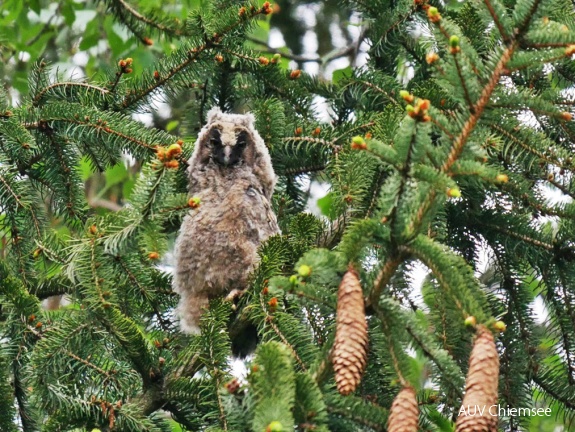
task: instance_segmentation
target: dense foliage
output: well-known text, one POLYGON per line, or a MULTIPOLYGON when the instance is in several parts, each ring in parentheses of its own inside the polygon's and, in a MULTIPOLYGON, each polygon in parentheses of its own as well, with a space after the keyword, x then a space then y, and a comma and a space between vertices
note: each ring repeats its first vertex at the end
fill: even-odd
MULTIPOLYGON (((359 44, 335 53, 322 37, 323 62, 356 54, 364 37, 369 46, 367 65, 336 70, 331 80, 308 74, 297 68, 306 63, 294 19, 281 19, 297 2, 254 3, 225 0, 175 2, 112 0, 91 3, 59 2, 45 22, 32 22, 30 15, 45 10, 44 1, 7 0, 0 12, 5 91, 0 100, 0 431, 116 430, 121 431, 288 431, 384 431, 393 399, 403 387, 416 389, 420 430, 451 431, 459 414, 474 332, 479 327, 495 332, 500 360, 499 405, 506 408, 551 407, 552 416, 500 416, 500 430, 552 430, 558 424, 572 422, 575 412, 575 334, 574 157, 575 10, 569 0, 484 0, 427 4, 426 0, 377 1, 319 2, 333 19, 355 20, 361 28, 359 44), (282 232, 261 246, 261 262, 240 302, 213 301, 203 321, 201 337, 181 334, 174 316, 175 297, 165 262, 182 218, 198 203, 188 201, 185 169, 198 131, 213 104, 229 111, 253 111, 279 177, 273 203, 282 232), (350 266, 358 272, 364 294, 369 336, 367 368, 357 391, 345 397, 337 392, 331 362, 338 286, 350 266), (246 359, 247 377, 233 378, 232 346, 248 322, 257 327, 259 342, 254 354, 246 359), (79 49, 92 53, 82 70, 89 79, 57 74, 79 49), (289 50, 271 49, 263 39, 270 24, 283 30, 289 50), (322 215, 309 213, 310 184, 328 184, 330 192, 318 202, 322 215), (181 144, 182 157, 160 161, 158 148, 181 144), (416 264, 428 270, 420 294, 411 277, 416 264), (63 296, 61 308, 51 310, 40 302, 63 296), (146 127, 137 119, 151 111, 153 127, 146 127), (164 103, 171 107, 169 120, 157 108, 164 103), (25 52, 35 60, 33 67, 17 53, 25 52), (330 122, 321 113, 321 105, 330 113, 330 122)), ((316 30, 330 33, 324 22, 316 30)))

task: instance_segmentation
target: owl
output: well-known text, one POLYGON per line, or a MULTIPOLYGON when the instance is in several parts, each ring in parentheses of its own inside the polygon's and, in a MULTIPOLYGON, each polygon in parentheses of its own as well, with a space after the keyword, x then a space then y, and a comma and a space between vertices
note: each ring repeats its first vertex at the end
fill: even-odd
POLYGON ((190 210, 184 219, 176 241, 175 250, 176 261, 173 287, 180 296, 177 312, 179 316, 182 330, 187 333, 198 334, 200 317, 209 300, 216 297, 224 297, 246 288, 248 276, 258 262, 257 250, 260 244, 272 235, 279 233, 276 217, 272 210, 271 199, 276 180, 269 153, 263 140, 254 127, 254 115, 225 114, 218 108, 212 108, 208 113, 207 123, 200 132, 192 155, 188 163, 188 191, 191 196, 200 198, 200 207, 190 210))

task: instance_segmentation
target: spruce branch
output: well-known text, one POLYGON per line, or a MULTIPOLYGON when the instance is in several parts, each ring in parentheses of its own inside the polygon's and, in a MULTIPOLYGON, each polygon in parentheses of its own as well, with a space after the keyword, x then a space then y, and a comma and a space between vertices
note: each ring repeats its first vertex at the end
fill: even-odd
POLYGON ((358 125, 354 125, 354 127, 346 131, 335 138, 331 141, 336 142, 340 141, 345 137, 346 137, 357 134, 360 131, 364 131, 376 125, 376 121, 371 121, 358 125))
POLYGON ((282 137, 282 141, 287 142, 294 142, 298 143, 307 142, 316 144, 320 144, 329 148, 333 149, 335 153, 339 152, 342 148, 342 146, 335 144, 336 139, 329 141, 322 138, 311 137, 303 136, 305 137, 297 136, 288 136, 283 138, 282 137))
POLYGON ((304 173, 308 173, 324 171, 326 169, 326 165, 313 165, 309 166, 304 166, 297 168, 288 168, 284 170, 283 169, 283 174, 287 176, 296 176, 304 173))
MULTIPOLYGON (((357 42, 354 44, 350 44, 329 54, 323 58, 319 56, 315 57, 310 57, 294 54, 290 52, 286 52, 284 50, 271 47, 267 42, 256 38, 252 36, 249 36, 245 39, 265 48, 265 51, 271 54, 278 54, 287 59, 292 60, 298 63, 306 63, 313 62, 326 64, 328 62, 352 55, 358 51, 359 47, 364 39, 368 29, 364 27, 360 32, 357 42)), ((354 64, 353 60, 350 64, 354 64)))
POLYGON ((262 40, 256 38, 252 36, 249 36, 245 39, 247 40, 261 46, 265 48, 265 51, 274 54, 279 54, 283 57, 287 59, 295 61, 299 63, 314 62, 322 62, 321 57, 315 57, 313 58, 286 52, 283 50, 271 47, 268 43, 262 40))
POLYGON ((511 132, 498 125, 494 124, 489 124, 489 127, 498 132, 504 136, 512 142, 516 144, 524 150, 536 156, 541 160, 559 167, 564 168, 563 164, 557 159, 546 156, 545 154, 535 149, 534 146, 530 145, 519 139, 511 132))
POLYGON ((575 411, 575 400, 573 400, 560 393, 560 392, 553 388, 552 384, 547 382, 539 375, 534 375, 533 380, 544 392, 548 394, 555 399, 560 402, 568 408, 575 411))
POLYGON ((60 165, 61 171, 65 175, 64 184, 66 190, 67 198, 66 208, 68 215, 82 221, 86 220, 83 214, 76 212, 77 202, 84 198, 76 195, 77 191, 73 187, 72 175, 73 171, 69 167, 69 161, 64 156, 60 143, 62 140, 65 144, 69 144, 66 139, 60 139, 56 140, 55 133, 51 132, 47 134, 51 144, 51 146, 54 151, 60 165))
POLYGON ((500 232, 504 234, 518 239, 522 241, 544 249, 550 251, 556 250, 554 244, 550 244, 517 232, 512 230, 507 229, 500 226, 487 223, 481 223, 481 224, 494 230, 500 232))
MULTIPOLYGON (((561 191, 565 195, 570 197, 575 200, 575 192, 573 192, 567 187, 559 182, 554 178, 549 178, 549 176, 546 180, 551 184, 561 191)), ((568 216, 566 215, 562 213, 561 216, 568 216)))
MULTIPOLYGON (((146 25, 156 29, 161 33, 173 36, 181 36, 190 35, 185 31, 185 26, 175 27, 167 26, 159 22, 153 20, 140 13, 133 7, 124 0, 114 0, 113 3, 115 8, 119 7, 126 13, 120 13, 119 16, 121 20, 124 15, 130 15, 136 20, 141 22, 146 25)), ((124 20, 124 24, 129 27, 132 32, 141 39, 143 43, 148 44, 146 40, 140 36, 140 32, 135 31, 133 27, 129 24, 127 20, 124 20)))
POLYGON ((231 49, 222 46, 218 46, 219 50, 219 51, 227 53, 235 57, 246 60, 248 63, 259 64, 260 62, 258 58, 250 57, 250 56, 243 53, 237 52, 231 49))
POLYGON ((493 6, 490 0, 484 0, 484 2, 503 40, 508 45, 510 41, 510 37, 507 33, 501 22, 501 21, 498 15, 495 11, 493 6))
POLYGON ((393 32, 400 24, 408 20, 416 11, 416 5, 412 5, 409 10, 405 13, 401 15, 387 28, 385 30, 382 35, 376 43, 380 43, 388 38, 389 34, 393 32))
POLYGON ((385 316, 381 313, 378 314, 383 328, 388 347, 387 347, 392 360, 393 368, 402 387, 408 387, 410 384, 404 377, 400 366, 398 357, 400 352, 403 351, 396 352, 394 341, 390 330, 390 326, 387 321, 385 316))
POLYGON ((409 245, 400 245, 398 250, 420 259, 433 273, 445 293, 451 300, 463 320, 469 316, 475 316, 479 322, 483 322, 486 318, 484 307, 485 297, 465 260, 451 251, 446 247, 436 242, 423 234, 419 234, 409 245))
MULTIPOLYGON (((503 185, 502 189, 509 192, 516 194, 515 196, 519 196, 523 205, 527 206, 537 212, 543 215, 553 216, 557 216, 568 219, 573 219, 575 216, 572 212, 567 212, 560 209, 554 207, 550 207, 542 204, 527 193, 522 192, 519 188, 513 186, 515 185, 503 185)), ((548 179, 544 179, 548 181, 548 179)))
POLYGON ((170 327, 168 322, 164 318, 155 301, 150 294, 146 288, 140 283, 138 279, 135 275, 130 269, 127 265, 124 259, 121 256, 117 255, 113 258, 120 264, 121 268, 125 271, 128 276, 129 280, 136 286, 142 295, 153 310, 157 318, 160 325, 164 331, 168 332, 170 327))
POLYGON ((463 76, 462 70, 458 58, 460 52, 453 52, 452 54, 454 62, 457 72, 459 78, 460 84, 463 90, 466 102, 467 102, 469 111, 473 114, 475 109, 474 104, 470 96, 466 81, 463 76))
POLYGON ((26 210, 28 210, 32 218, 37 235, 41 236, 40 222, 35 212, 30 205, 24 204, 20 199, 20 195, 15 193, 15 192, 11 186, 9 180, 0 173, 0 181, 4 186, 16 203, 18 208, 19 207, 26 210))
POLYGON ((289 348, 297 362, 303 371, 306 371, 307 369, 306 365, 298 354, 294 346, 290 343, 288 339, 274 321, 274 317, 269 314, 264 296, 260 291, 259 296, 259 302, 261 309, 265 315, 264 322, 269 326, 282 342, 284 344, 289 348))
POLYGON ((157 174, 154 182, 152 187, 149 192, 148 197, 144 206, 141 210, 142 218, 144 219, 151 216, 153 208, 154 203, 163 180, 166 174, 166 169, 163 165, 160 170, 156 171, 157 174))
POLYGON ((66 355, 78 362, 92 369, 101 375, 102 375, 107 379, 103 382, 110 381, 116 381, 116 385, 118 383, 116 379, 111 372, 106 371, 96 365, 92 363, 88 360, 80 357, 70 351, 66 351, 66 355))
POLYGON ((37 91, 32 101, 32 106, 37 107, 41 104, 40 103, 46 94, 55 89, 61 88, 65 89, 69 87, 80 87, 89 90, 93 91, 98 92, 103 95, 107 95, 110 91, 104 88, 93 84, 78 82, 57 82, 47 86, 41 90, 37 91))
POLYGON ((204 42, 197 47, 189 48, 186 52, 186 59, 169 69, 157 79, 150 83, 144 88, 136 92, 132 91, 122 101, 120 107, 124 110, 143 100, 159 88, 163 86, 191 65, 195 65, 197 61, 201 60, 201 56, 206 52, 218 47, 235 28, 249 21, 259 15, 267 13, 261 8, 248 11, 244 19, 241 17, 225 28, 221 30, 220 34, 207 35, 204 28, 204 42))
POLYGON ((459 158, 468 139, 475 127, 490 99, 493 92, 498 84, 501 77, 506 70, 506 65, 517 47, 517 42, 513 41, 504 51, 495 67, 487 84, 484 88, 479 99, 473 106, 471 114, 464 124, 460 133, 454 141, 448 156, 441 168, 442 172, 447 172, 455 162, 459 158))
MULTIPOLYGON (((568 282, 566 278, 564 265, 556 258, 555 258, 557 269, 559 285, 561 288, 562 300, 564 304, 571 328, 575 328, 575 315, 574 306, 572 305, 574 297, 568 290, 568 282)), ((575 386, 575 358, 569 354, 573 352, 573 346, 569 337, 570 330, 569 325, 565 325, 563 320, 559 319, 559 326, 561 330, 562 343, 565 351, 565 358, 567 365, 567 377, 568 381, 571 386, 575 386)), ((554 297, 554 293, 548 291, 546 296, 547 298, 554 297)), ((552 302, 557 310, 559 303, 553 298, 552 302)))
POLYGON ((174 420, 175 420, 182 425, 188 430, 193 430, 197 428, 197 425, 188 420, 187 415, 178 407, 176 403, 169 402, 163 405, 163 410, 164 409, 171 413, 174 420))
MULTIPOLYGON (((188 58, 178 65, 171 68, 157 80, 155 82, 151 83, 145 88, 136 93, 132 92, 125 96, 120 106, 122 110, 125 110, 131 106, 143 100, 159 88, 166 84, 171 79, 190 65, 197 61, 200 57, 201 54, 209 48, 207 43, 195 48, 193 48, 188 51, 188 58)), ((210 46, 215 41, 211 40, 210 46)))
POLYGON ((354 81, 353 83, 358 83, 366 87, 374 90, 382 94, 392 103, 403 110, 403 108, 399 102, 393 97, 384 89, 377 85, 371 82, 359 79, 354 81))
POLYGON ((429 115, 430 119, 430 121, 434 124, 448 137, 453 141, 455 137, 438 119, 432 115, 429 115))
POLYGON ((522 47, 525 48, 532 48, 536 49, 549 48, 565 48, 571 46, 575 44, 575 39, 570 41, 564 42, 552 42, 530 43, 522 43, 522 47))
POLYGON ((29 405, 28 398, 23 380, 21 366, 16 361, 12 361, 12 371, 14 391, 14 395, 16 399, 19 420, 22 422, 23 432, 33 432, 37 430, 37 423, 34 418, 29 405))
POLYGON ((440 348, 433 347, 424 339, 415 325, 414 326, 409 320, 406 328, 407 332, 428 359, 431 360, 442 373, 447 376, 450 371, 449 369, 454 370, 458 373, 458 380, 447 379, 446 382, 450 384, 452 390, 457 394, 460 399, 463 395, 462 389, 464 381, 464 377, 463 373, 455 362, 447 352, 439 352, 440 348), (445 359, 449 359, 448 367, 446 367, 445 359), (441 354, 442 359, 438 358, 441 354))
MULTIPOLYGON (((532 20, 536 13, 541 3, 541 0, 533 0, 532 4, 529 10, 525 15, 523 22, 519 24, 516 33, 516 37, 522 38, 524 33, 528 30, 532 20)), ((521 7, 523 5, 520 3, 521 7)))
POLYGON ((405 254, 395 252, 388 257, 379 272, 375 280, 366 305, 370 305, 375 308, 377 307, 382 290, 386 287, 399 266, 405 258, 405 254))
POLYGON ((375 192, 373 192, 366 211, 364 218, 366 219, 370 218, 376 209, 377 203, 379 196, 379 192, 383 184, 387 178, 387 171, 383 169, 380 169, 374 181, 374 187, 370 188, 375 192))
MULTIPOLYGON (((464 124, 460 132, 453 142, 452 146, 446 159, 440 168, 442 172, 448 172, 453 165, 458 159, 463 151, 465 145, 488 103, 494 90, 497 86, 501 77, 506 71, 506 64, 510 59, 518 45, 515 39, 503 52, 498 61, 487 84, 484 88, 478 101, 474 104, 472 112, 464 124)), ((419 228, 421 223, 435 200, 437 193, 435 190, 431 190, 428 196, 419 207, 414 218, 410 223, 410 228, 414 232, 419 228)))
POLYGON ((92 282, 99 302, 98 307, 100 312, 97 318, 106 329, 124 349, 125 352, 134 367, 139 374, 145 388, 151 388, 157 380, 161 378, 160 370, 151 364, 152 355, 149 350, 147 342, 143 337, 140 330, 136 327, 132 320, 120 312, 115 305, 111 303, 105 298, 101 284, 103 280, 98 273, 99 265, 96 258, 96 242, 91 238, 89 243, 90 251, 90 266, 92 282))
POLYGON ((367 402, 363 399, 355 396, 344 396, 337 395, 327 399, 326 403, 328 412, 347 418, 361 425, 368 427, 373 430, 379 432, 383 432, 386 430, 385 426, 388 414, 388 410, 380 406, 373 402, 367 402))
POLYGON ((74 118, 55 117, 53 118, 47 118, 36 123, 27 124, 27 127, 33 129, 38 129, 41 131, 45 131, 47 127, 47 122, 55 122, 70 123, 76 125, 88 127, 100 133, 118 137, 124 140, 135 144, 148 150, 153 150, 155 146, 144 141, 122 132, 122 131, 112 129, 106 122, 99 119, 92 121, 89 117, 84 119, 74 118))

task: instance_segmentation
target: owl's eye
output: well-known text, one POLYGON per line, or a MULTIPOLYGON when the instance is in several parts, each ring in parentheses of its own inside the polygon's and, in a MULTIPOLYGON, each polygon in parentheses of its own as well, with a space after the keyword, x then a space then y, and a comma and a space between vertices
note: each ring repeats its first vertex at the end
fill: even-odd
POLYGON ((221 132, 217 129, 213 129, 210 133, 209 144, 207 145, 211 148, 221 145, 221 132))
POLYGON ((255 197, 257 196, 257 192, 255 188, 254 187, 250 185, 247 189, 246 192, 247 195, 251 197, 255 197))
POLYGON ((240 148, 245 148, 247 145, 247 137, 245 131, 243 131, 238 134, 236 142, 236 146, 240 148))

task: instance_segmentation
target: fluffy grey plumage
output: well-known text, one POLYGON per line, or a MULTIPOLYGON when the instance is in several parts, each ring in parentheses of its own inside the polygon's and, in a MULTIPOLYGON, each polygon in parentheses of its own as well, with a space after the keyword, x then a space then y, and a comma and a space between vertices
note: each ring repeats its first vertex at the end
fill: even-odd
POLYGON ((211 298, 227 295, 234 290, 246 289, 247 277, 257 263, 257 247, 270 236, 280 232, 270 202, 276 180, 269 153, 262 138, 254 128, 254 117, 250 114, 243 115, 222 113, 217 107, 209 111, 207 125, 200 131, 188 169, 190 195, 201 198, 200 207, 189 212, 184 219, 176 243, 176 263, 173 289, 181 296, 178 309, 182 330, 189 333, 199 333, 199 320, 203 309, 211 298))

